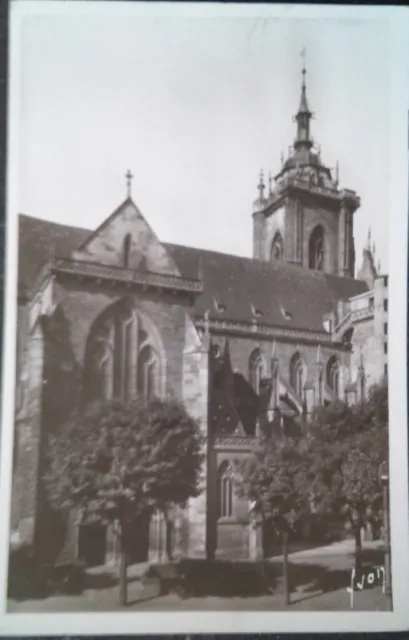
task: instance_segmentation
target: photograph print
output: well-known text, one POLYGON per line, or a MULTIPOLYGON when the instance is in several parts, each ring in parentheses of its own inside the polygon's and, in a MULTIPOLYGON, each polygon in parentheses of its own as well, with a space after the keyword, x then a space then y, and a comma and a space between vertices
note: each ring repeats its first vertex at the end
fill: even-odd
POLYGON ((278 17, 229 14, 140 13, 132 2, 121 12, 93 3, 93 11, 39 12, 17 22, 19 51, 15 82, 16 207, 7 213, 15 226, 16 278, 15 385, 7 581, 7 615, 24 613, 233 611, 282 612, 393 612, 394 604, 389 479, 389 260, 390 199, 391 81, 390 35, 382 20, 278 17))

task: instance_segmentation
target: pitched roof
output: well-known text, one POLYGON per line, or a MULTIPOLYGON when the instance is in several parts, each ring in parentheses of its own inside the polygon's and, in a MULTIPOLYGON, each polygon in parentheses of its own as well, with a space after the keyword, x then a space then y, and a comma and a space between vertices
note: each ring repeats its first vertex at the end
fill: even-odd
POLYGON ((21 214, 19 218, 19 256, 18 279, 19 294, 23 295, 32 288, 39 272, 51 255, 55 254, 61 257, 69 257, 71 252, 77 248, 80 244, 91 232, 85 229, 67 226, 21 214))
POLYGON ((317 331, 323 331, 323 316, 334 309, 336 301, 340 299, 347 299, 368 289, 366 283, 358 280, 328 275, 317 271, 307 270, 284 262, 274 264, 262 261, 177 245, 166 245, 184 277, 195 277, 202 266, 204 281, 204 292, 197 300, 196 313, 202 317, 208 309, 211 318, 251 323, 256 320, 260 324, 317 331), (254 309, 261 311, 262 315, 254 315, 254 309))
MULTIPOLYGON (((368 290, 366 282, 333 276, 284 263, 271 264, 267 262, 200 249, 170 244, 164 244, 184 277, 197 278, 199 272, 203 273, 204 291, 197 299, 195 313, 202 317, 206 311, 210 311, 210 318, 252 323, 256 321, 261 324, 318 331, 323 331, 323 316, 333 310, 336 300, 348 298, 368 290), (253 314, 256 308, 258 317, 253 314)), ((19 291, 30 290, 38 273, 52 252, 61 257, 69 256, 92 232, 88 230, 68 226, 20 215, 19 252, 19 291)))

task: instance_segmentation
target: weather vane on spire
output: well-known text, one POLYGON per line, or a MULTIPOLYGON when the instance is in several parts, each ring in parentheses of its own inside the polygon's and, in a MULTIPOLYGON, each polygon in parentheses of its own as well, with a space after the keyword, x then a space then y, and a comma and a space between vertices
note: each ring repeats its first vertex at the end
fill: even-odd
POLYGON ((303 49, 301 51, 301 55, 303 62, 302 71, 303 77, 303 81, 305 80, 306 68, 306 49, 304 46, 303 49))
POLYGON ((128 198, 131 197, 131 188, 133 177, 134 177, 129 169, 128 170, 125 176, 126 178, 127 192, 127 196, 128 198))
POLYGON ((261 169, 260 174, 260 178, 259 182, 258 187, 259 192, 260 200, 262 200, 264 196, 264 190, 265 186, 264 181, 264 174, 263 169, 261 169))

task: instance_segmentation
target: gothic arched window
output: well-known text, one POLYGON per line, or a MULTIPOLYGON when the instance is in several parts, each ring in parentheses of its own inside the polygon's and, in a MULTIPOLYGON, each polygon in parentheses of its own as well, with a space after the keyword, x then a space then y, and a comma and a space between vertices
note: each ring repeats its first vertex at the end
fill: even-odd
POLYGON ((124 239, 123 244, 123 259, 124 267, 127 268, 129 267, 129 263, 131 244, 131 235, 127 234, 124 239))
POLYGON ((219 518, 225 518, 233 516, 233 474, 229 461, 224 461, 218 471, 218 489, 219 511, 219 518))
POLYGON ((275 263, 281 261, 284 256, 284 245, 283 240, 281 235, 278 231, 274 237, 272 244, 271 251, 271 262, 275 263))
POLYGON ((153 339, 145 320, 128 304, 122 302, 115 305, 102 315, 94 326, 87 344, 86 384, 88 389, 87 398, 95 400, 104 398, 108 399, 117 398, 126 401, 138 395, 149 398, 160 395, 160 359, 153 339))
POLYGON ((295 392, 299 398, 302 398, 306 379, 306 368, 303 360, 300 354, 297 352, 292 356, 290 363, 290 383, 295 392))
POLYGON ((327 365, 326 372, 326 381, 328 386, 334 393, 338 398, 340 394, 339 383, 340 385, 340 367, 338 358, 334 355, 329 358, 327 365))
POLYGON ((309 268, 321 271, 324 269, 324 232, 323 227, 319 225, 313 231, 310 237, 309 246, 309 268))
POLYGON ((257 394, 259 393, 260 385, 261 380, 264 374, 264 361, 260 349, 255 349, 252 353, 250 357, 249 364, 249 382, 253 389, 257 394))

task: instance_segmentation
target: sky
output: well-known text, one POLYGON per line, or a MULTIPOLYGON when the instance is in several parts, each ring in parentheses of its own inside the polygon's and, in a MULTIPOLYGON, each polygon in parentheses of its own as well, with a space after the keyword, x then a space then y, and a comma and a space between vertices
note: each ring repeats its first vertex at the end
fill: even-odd
POLYGON ((28 215, 92 229, 102 222, 126 197, 125 171, 133 171, 132 196, 160 240, 248 256, 252 254, 252 203, 256 197, 259 171, 278 173, 281 155, 294 141, 295 125, 292 119, 299 105, 303 46, 306 50, 308 104, 316 116, 311 126, 314 139, 321 145, 322 161, 332 168, 339 161, 340 185, 357 191, 363 201, 355 217, 355 239, 358 264, 370 225, 383 272, 387 270, 389 185, 390 67, 388 32, 382 20, 233 17, 171 17, 141 17, 130 5, 127 12, 98 12, 84 14, 27 16, 21 21, 18 126, 19 135, 18 210, 28 215))

